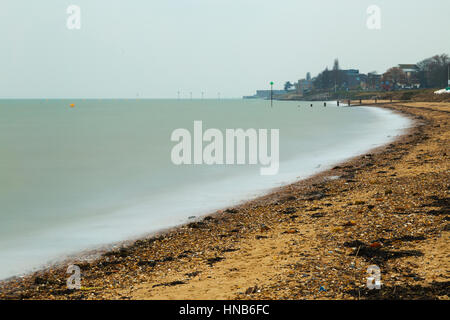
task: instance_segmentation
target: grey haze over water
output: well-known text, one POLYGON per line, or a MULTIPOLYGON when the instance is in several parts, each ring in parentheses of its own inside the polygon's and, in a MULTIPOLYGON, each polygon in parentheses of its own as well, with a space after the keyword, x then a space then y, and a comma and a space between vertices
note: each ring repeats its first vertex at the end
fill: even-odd
POLYGON ((185 99, 193 92, 194 99, 205 92, 205 97, 216 98, 219 91, 223 97, 239 97, 253 93, 257 89, 267 88, 269 81, 274 81, 278 89, 287 80, 293 81, 305 76, 306 72, 316 74, 332 64, 334 58, 339 58, 343 68, 359 68, 361 72, 384 71, 389 67, 402 63, 414 63, 435 54, 450 52, 450 44, 448 40, 450 0, 395 0, 300 1, 296 0, 221 1, 201 0, 184 1, 110 0, 31 1, 19 0, 2 0, 0 4, 0 35, 2 42, 0 53, 0 98, 136 98, 175 98, 179 89, 185 99), (81 7, 81 30, 67 30, 67 8, 71 3, 81 7), (368 6, 375 4, 381 8, 381 30, 369 30, 366 25, 368 6))

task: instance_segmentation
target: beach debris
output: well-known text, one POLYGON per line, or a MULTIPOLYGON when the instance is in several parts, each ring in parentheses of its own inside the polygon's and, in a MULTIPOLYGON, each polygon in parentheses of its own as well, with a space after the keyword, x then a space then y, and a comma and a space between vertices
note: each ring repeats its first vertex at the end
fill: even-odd
POLYGON ((204 222, 200 221, 198 222, 193 222, 188 224, 187 227, 194 229, 200 229, 205 227, 208 225, 204 222))
POLYGON ((168 256, 163 258, 157 261, 161 262, 168 262, 173 261, 175 260, 173 256, 168 256))
POLYGON ((343 243, 345 247, 353 248, 353 252, 349 256, 357 256, 372 259, 376 262, 380 264, 388 260, 393 259, 401 258, 402 257, 421 256, 424 254, 417 250, 404 250, 394 251, 390 250, 382 249, 383 244, 379 241, 374 242, 368 245, 358 239, 353 241, 343 243))
POLYGON ((186 258, 190 255, 194 254, 195 253, 190 250, 186 250, 184 251, 180 254, 178 256, 179 260, 181 258, 186 258))
POLYGON ((155 267, 157 265, 157 261, 153 260, 140 260, 142 261, 138 261, 137 265, 142 266, 146 266, 155 267))
POLYGON ((442 89, 435 91, 434 90, 434 94, 440 95, 441 94, 449 93, 450 95, 450 87, 444 89, 442 89))
POLYGON ((157 284, 153 285, 153 288, 163 286, 169 287, 174 286, 185 284, 187 283, 184 281, 176 280, 178 281, 174 281, 165 283, 157 284))
POLYGON ((285 209, 282 212, 282 214, 293 214, 297 212, 297 209, 293 207, 289 207, 285 209))
POLYGON ((306 195, 306 200, 310 201, 319 200, 320 200, 327 196, 322 192, 312 192, 306 195))
POLYGON ((248 287, 250 288, 246 289, 245 294, 250 295, 248 294, 253 294, 261 292, 261 291, 256 284, 254 287, 248 287))
POLYGON ((295 229, 290 229, 285 231, 284 230, 283 234, 294 234, 299 232, 295 229))
POLYGON ((288 196, 283 199, 279 200, 283 203, 286 202, 294 201, 298 199, 296 197, 291 195, 292 196, 288 196))
POLYGON ((374 242, 370 244, 370 247, 373 248, 380 248, 382 247, 382 243, 380 242, 374 242))
POLYGON ((224 212, 226 213, 235 214, 239 212, 237 209, 233 208, 228 208, 230 209, 226 209, 224 212))
POLYGON ((34 284, 37 285, 41 285, 54 284, 54 281, 52 281, 48 279, 38 276, 37 275, 34 279, 34 284))
POLYGON ((201 273, 200 271, 193 271, 195 272, 186 273, 185 275, 190 278, 191 278, 195 277, 201 273))
POLYGON ((311 218, 320 218, 325 216, 325 214, 321 212, 317 212, 319 213, 315 213, 311 215, 311 218))
POLYGON ((102 287, 81 287, 80 290, 83 291, 90 291, 97 290, 101 290, 104 288, 102 287))
POLYGON ((352 240, 354 241, 350 241, 344 242, 343 246, 346 247, 351 248, 355 248, 363 246, 365 246, 365 243, 359 240, 352 240))
POLYGON ((222 253, 233 252, 238 251, 241 249, 237 248, 226 248, 222 250, 222 253))
POLYGON ((208 258, 206 261, 206 263, 212 267, 215 263, 219 262, 225 259, 224 257, 215 257, 213 258, 208 258))
POLYGON ((327 291, 322 285, 319 289, 319 292, 326 292, 327 291))
POLYGON ((349 227, 354 226, 356 225, 356 221, 352 220, 349 221, 343 224, 344 227, 349 227))

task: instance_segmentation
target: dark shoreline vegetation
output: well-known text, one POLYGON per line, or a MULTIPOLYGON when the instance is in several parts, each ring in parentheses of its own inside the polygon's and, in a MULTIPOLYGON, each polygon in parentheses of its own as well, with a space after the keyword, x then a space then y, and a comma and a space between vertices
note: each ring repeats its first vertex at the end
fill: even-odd
POLYGON ((66 266, 57 266, 0 284, 0 299, 447 299, 450 294, 448 276, 449 189, 449 123, 450 103, 411 103, 403 102, 394 104, 383 103, 379 106, 395 110, 415 120, 416 126, 392 143, 339 165, 314 177, 291 184, 262 197, 222 211, 153 237, 141 239, 105 254, 95 261, 74 261, 82 268, 82 290, 69 290, 66 286, 66 266), (381 268, 383 289, 371 291, 365 287, 366 268, 374 263, 381 268))
POLYGON ((304 97, 300 97, 294 94, 288 94, 276 97, 277 100, 312 101, 325 101, 323 100, 333 101, 340 100, 345 102, 348 99, 356 101, 363 100, 371 100, 370 103, 375 103, 375 100, 389 100, 407 102, 450 102, 450 94, 437 94, 433 93, 439 88, 433 89, 416 89, 410 90, 384 91, 346 91, 333 93, 325 95, 321 93, 312 94, 304 97))

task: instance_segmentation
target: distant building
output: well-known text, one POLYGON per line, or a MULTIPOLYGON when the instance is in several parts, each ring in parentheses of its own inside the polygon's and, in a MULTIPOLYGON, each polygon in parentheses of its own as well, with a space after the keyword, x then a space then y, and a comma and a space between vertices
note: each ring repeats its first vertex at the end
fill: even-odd
POLYGON ((417 65, 415 64, 399 64, 398 67, 408 76, 410 76, 415 73, 419 72, 419 69, 417 65))
POLYGON ((350 75, 355 75, 359 74, 359 70, 357 69, 350 69, 346 70, 342 70, 345 74, 350 75))
MULTIPOLYGON (((271 90, 257 90, 256 95, 259 98, 270 98, 271 92, 271 90)), ((273 96, 278 95, 282 95, 288 93, 288 91, 284 90, 273 90, 272 92, 273 96)))
POLYGON ((368 76, 364 74, 360 74, 358 69, 349 69, 347 70, 342 70, 343 75, 344 73, 343 85, 347 90, 364 89, 367 87, 367 80, 368 76))
MULTIPOLYGON (((244 96, 243 99, 270 99, 271 94, 271 90, 257 90, 255 95, 251 96, 244 96)), ((272 93, 274 98, 279 95, 287 94, 288 92, 289 91, 281 90, 273 90, 272 93)))
POLYGON ((306 79, 302 79, 298 80, 297 85, 296 84, 298 94, 303 96, 305 94, 311 91, 312 91, 313 87, 313 81, 312 81, 310 72, 309 71, 306 75, 306 79))
POLYGON ((418 72, 420 71, 419 67, 415 64, 399 64, 398 67, 405 73, 406 77, 405 81, 403 82, 398 83, 398 86, 403 89, 413 89, 420 88, 420 82, 418 78, 418 72))
POLYGON ((366 86, 368 90, 372 90, 376 91, 381 89, 382 75, 371 72, 373 73, 368 73, 367 78, 366 86))
POLYGON ((310 80, 304 79, 300 79, 297 84, 297 90, 299 95, 303 95, 311 91, 313 87, 313 82, 310 80))

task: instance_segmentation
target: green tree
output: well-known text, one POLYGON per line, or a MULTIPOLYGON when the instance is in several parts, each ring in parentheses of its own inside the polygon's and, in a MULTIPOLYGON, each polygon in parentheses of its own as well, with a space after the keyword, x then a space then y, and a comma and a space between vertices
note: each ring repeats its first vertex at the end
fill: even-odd
POLYGON ((419 71, 418 78, 420 82, 422 87, 426 87, 433 88, 443 87, 447 86, 448 72, 448 67, 450 64, 450 57, 446 54, 442 54, 440 55, 436 55, 430 58, 426 59, 422 61, 417 64, 419 71))
POLYGON ((284 90, 287 91, 294 86, 290 81, 287 81, 284 86, 284 90))

